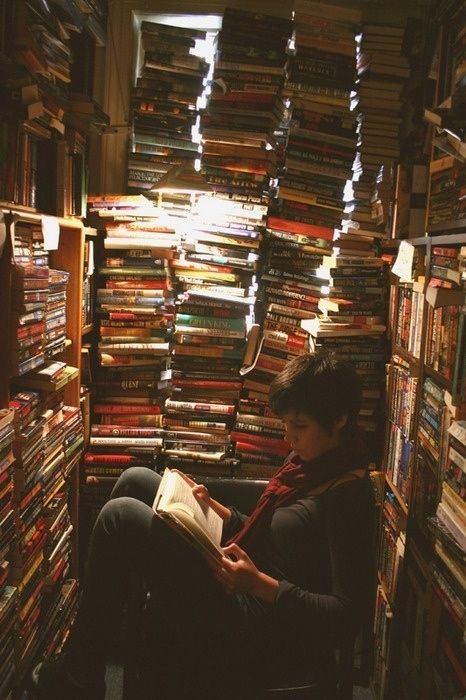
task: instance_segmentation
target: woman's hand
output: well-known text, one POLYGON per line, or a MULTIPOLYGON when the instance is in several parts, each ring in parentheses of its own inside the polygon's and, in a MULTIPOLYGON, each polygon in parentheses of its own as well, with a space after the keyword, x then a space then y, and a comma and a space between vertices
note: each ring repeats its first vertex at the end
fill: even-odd
POLYGON ((231 516, 231 510, 211 497, 206 486, 202 484, 198 484, 192 479, 184 473, 176 469, 171 470, 177 472, 185 481, 191 487, 193 496, 200 502, 205 504, 213 509, 222 519, 224 523, 228 522, 231 516))
POLYGON ((224 557, 220 560, 217 566, 212 567, 214 575, 221 584, 227 593, 231 594, 238 593, 248 593, 268 602, 274 602, 279 585, 277 580, 258 570, 253 562, 244 550, 243 550, 236 544, 231 544, 223 549, 224 557))

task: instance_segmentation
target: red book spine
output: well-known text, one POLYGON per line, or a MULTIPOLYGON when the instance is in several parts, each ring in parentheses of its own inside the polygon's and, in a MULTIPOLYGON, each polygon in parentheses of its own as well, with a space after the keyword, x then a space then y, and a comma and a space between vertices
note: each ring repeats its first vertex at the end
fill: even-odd
POLYGON ((334 229, 331 228, 298 222, 277 217, 268 217, 267 226, 270 228, 292 233, 318 238, 322 238, 326 240, 333 241, 334 229))
POLYGON ((237 431, 232 431, 230 436, 231 436, 232 441, 237 442, 237 448, 239 444, 242 450, 246 451, 245 445, 254 446, 265 448, 269 448, 281 454, 287 454, 290 452, 290 448, 288 444, 285 440, 270 438, 266 438, 256 434, 245 433, 237 431))
POLYGON ((108 404, 95 404, 93 408, 93 412, 100 414, 157 414, 161 414, 161 407, 156 405, 140 405, 124 404, 120 405, 108 404))
POLYGON ((125 454, 114 454, 92 453, 88 452, 84 454, 84 464, 95 464, 110 465, 110 464, 126 466, 133 465, 141 464, 141 459, 133 455, 125 454))

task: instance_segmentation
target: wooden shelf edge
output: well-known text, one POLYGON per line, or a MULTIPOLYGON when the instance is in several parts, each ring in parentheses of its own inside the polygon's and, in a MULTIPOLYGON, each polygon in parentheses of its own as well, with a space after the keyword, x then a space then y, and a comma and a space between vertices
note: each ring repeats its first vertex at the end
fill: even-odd
POLYGON ((393 483, 390 478, 386 473, 385 475, 385 479, 390 489, 394 495, 403 511, 408 516, 408 507, 400 493, 398 489, 393 483))

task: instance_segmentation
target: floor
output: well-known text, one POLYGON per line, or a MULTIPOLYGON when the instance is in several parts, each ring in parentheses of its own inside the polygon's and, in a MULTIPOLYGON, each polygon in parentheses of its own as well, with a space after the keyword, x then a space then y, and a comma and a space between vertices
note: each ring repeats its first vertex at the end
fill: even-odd
MULTIPOLYGON (((108 666, 106 679, 107 689, 105 700, 122 700, 122 668, 119 666, 108 666)), ((356 686, 354 689, 353 700, 374 700, 372 694, 369 689, 356 686)))

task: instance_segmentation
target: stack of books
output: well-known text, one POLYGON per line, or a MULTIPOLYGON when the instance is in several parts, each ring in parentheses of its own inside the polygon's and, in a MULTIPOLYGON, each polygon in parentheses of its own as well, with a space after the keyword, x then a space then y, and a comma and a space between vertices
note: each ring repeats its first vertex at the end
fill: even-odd
POLYGON ((39 256, 33 252, 33 244, 35 229, 18 223, 15 227, 13 246, 12 286, 13 290, 12 299, 12 312, 10 317, 12 344, 10 358, 10 370, 12 375, 22 375, 43 364, 45 357, 45 314, 49 291, 49 271, 46 256, 39 256))
POLYGON ((180 287, 176 309, 174 342, 172 358, 173 392, 165 407, 164 425, 167 431, 164 442, 165 464, 171 467, 178 467, 193 474, 231 475, 236 463, 232 456, 230 433, 237 407, 241 386, 239 371, 243 357, 246 339, 246 319, 254 300, 245 295, 246 290, 242 287, 236 287, 235 274, 225 273, 221 279, 215 267, 205 265, 213 273, 210 278, 208 269, 198 280, 198 284, 191 278, 192 285, 183 281, 182 267, 175 270, 180 287))
POLYGON ((290 59, 289 73, 283 94, 290 99, 292 114, 285 154, 286 175, 279 179, 278 202, 275 204, 279 217, 308 225, 307 235, 332 240, 334 228, 340 225, 344 206, 343 201, 345 182, 351 178, 356 142, 356 127, 354 114, 350 113, 350 97, 356 68, 355 55, 355 36, 360 18, 360 11, 303 0, 295 6, 295 39, 294 54, 290 59))
POLYGON ((405 25, 365 24, 358 45, 358 77, 354 106, 359 115, 359 132, 360 136, 359 161, 364 174, 377 172, 381 164, 396 160, 400 154, 399 130, 402 119, 401 114, 404 100, 403 87, 411 72, 408 58, 404 53, 405 25))
POLYGON ((104 254, 98 271, 101 285, 97 290, 95 311, 99 321, 98 370, 90 376, 93 398, 90 443, 85 451, 82 494, 84 518, 84 533, 89 533, 96 516, 122 471, 131 466, 146 466, 153 469, 162 444, 162 422, 165 400, 170 384, 169 356, 174 314, 174 304, 168 261, 179 246, 179 237, 167 219, 143 196, 128 195, 116 198, 106 197, 89 200, 91 216, 98 216, 97 227, 102 229, 105 224, 104 254))
POLYGON ((286 309, 285 315, 291 311, 296 310, 304 313, 297 313, 301 318, 312 317, 318 309, 318 303, 324 292, 312 275, 322 263, 324 257, 331 255, 333 231, 328 239, 315 237, 312 226, 292 221, 269 216, 267 222, 267 230, 263 252, 263 269, 259 293, 263 308, 268 309, 270 305, 281 307, 278 311, 286 309))
POLYGON ((291 20, 233 8, 226 8, 217 42, 217 50, 210 99, 201 117, 202 147, 202 168, 207 180, 220 197, 259 204, 264 203, 263 196, 269 190, 269 180, 276 170, 275 132, 283 118, 284 106, 281 94, 286 64, 286 48, 291 35, 291 20))
POLYGON ((198 100, 204 89, 209 67, 208 62, 194 53, 197 43, 206 40, 206 32, 193 29, 143 21, 141 27, 141 40, 144 53, 141 70, 131 96, 133 129, 131 150, 128 163, 128 191, 133 192, 145 192, 149 194, 151 189, 174 164, 193 163, 198 156, 199 144, 194 131, 198 117, 198 100))
POLYGON ((310 332, 310 343, 313 350, 322 347, 335 352, 340 359, 351 362, 361 378, 363 387, 363 404, 358 422, 365 431, 373 458, 378 456, 377 446, 381 424, 379 417, 383 389, 386 348, 385 338, 386 326, 385 312, 388 281, 386 265, 381 258, 368 256, 364 257, 343 255, 339 254, 324 258, 323 263, 317 272, 318 277, 326 286, 328 295, 320 300, 318 306, 321 313, 316 319, 302 322, 302 326, 310 332))
POLYGON ((414 140, 409 138, 409 118, 405 118, 405 113, 409 111, 408 105, 417 98, 409 92, 417 89, 409 87, 412 70, 411 64, 417 58, 410 56, 413 42, 407 24, 364 24, 358 40, 357 55, 357 80, 354 87, 352 105, 358 121, 358 151, 355 163, 352 190, 348 198, 346 225, 351 228, 377 232, 385 229, 389 222, 389 203, 393 190, 392 174, 393 164, 400 156, 402 139, 405 153, 411 148, 414 140))

